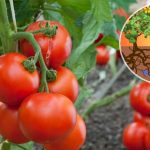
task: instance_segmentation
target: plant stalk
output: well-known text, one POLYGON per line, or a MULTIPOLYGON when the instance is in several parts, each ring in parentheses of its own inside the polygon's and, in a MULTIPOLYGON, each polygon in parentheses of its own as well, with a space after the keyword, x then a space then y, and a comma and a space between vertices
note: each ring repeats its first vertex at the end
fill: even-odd
POLYGON ((11 35, 13 31, 11 29, 8 17, 7 8, 5 0, 0 0, 0 36, 3 48, 4 53, 6 53, 10 52, 15 51, 16 45, 16 44, 12 38, 11 39, 11 35))
POLYGON ((129 93, 132 88, 135 84, 135 82, 132 82, 134 83, 128 85, 128 86, 125 87, 113 94, 109 96, 103 97, 105 98, 100 99, 95 102, 92 103, 86 110, 82 115, 84 119, 87 119, 89 115, 90 115, 97 109, 108 105, 116 101, 117 99, 118 101, 118 98, 123 96, 129 93))
POLYGON ((44 91, 45 89, 47 93, 48 91, 49 93, 49 91, 46 78, 46 74, 48 70, 46 65, 45 64, 41 51, 41 49, 39 45, 36 41, 32 33, 26 32, 20 32, 16 33, 13 33, 12 36, 14 40, 25 39, 27 39, 32 45, 35 51, 35 53, 34 60, 36 65, 37 62, 39 58, 39 60, 41 68, 42 76, 41 81, 40 92, 44 91))

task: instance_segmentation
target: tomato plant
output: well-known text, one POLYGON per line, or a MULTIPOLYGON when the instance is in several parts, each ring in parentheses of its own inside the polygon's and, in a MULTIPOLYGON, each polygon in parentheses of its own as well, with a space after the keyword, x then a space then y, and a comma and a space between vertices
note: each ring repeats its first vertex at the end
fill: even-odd
POLYGON ((137 111, 144 115, 149 115, 150 113, 150 105, 149 101, 150 89, 150 84, 146 82, 143 82, 137 85, 131 90, 130 95, 130 102, 132 107, 137 111))
MULTIPOLYGON (((56 26, 57 26, 56 35, 55 34, 52 38, 44 34, 38 33, 40 34, 36 34, 35 32, 34 36, 39 45, 40 45, 41 49, 46 65, 49 67, 57 68, 63 64, 69 56, 71 52, 72 43, 71 40, 70 36, 68 32, 59 22, 54 21, 50 21, 42 20, 44 21, 39 21, 35 22, 28 26, 28 27, 26 30, 26 32, 32 32, 41 29, 42 27, 44 28, 48 23, 51 27, 56 26)), ((34 49, 30 43, 26 40, 25 39, 20 41, 20 47, 23 53, 24 54, 29 57, 29 56, 33 56, 35 54, 34 49)))
POLYGON ((73 101, 71 102, 75 102, 76 98, 77 99, 79 87, 78 86, 78 82, 74 74, 68 69, 64 67, 59 67, 57 70, 57 79, 54 81, 48 83, 49 90, 52 92, 59 93, 66 96, 67 97, 71 100, 73 101))
POLYGON ((102 45, 100 47, 99 45, 96 49, 97 51, 96 60, 97 64, 102 65, 106 65, 108 62, 110 57, 109 52, 106 47, 107 46, 102 45))
POLYGON ((34 73, 29 73, 24 67, 22 63, 26 60, 26 57, 21 54, 15 53, 11 53, 1 56, 0 57, 0 75, 1 73, 0 82, 0 100, 5 103, 9 105, 18 105, 22 102, 25 97, 29 96, 29 95, 37 92, 39 87, 39 76, 37 71, 32 72, 34 73))
POLYGON ((0 103, 0 116, 1 120, 0 127, 0 135, 1 135, 5 138, 14 143, 18 143, 17 144, 28 142, 29 140, 24 136, 19 127, 18 113, 18 109, 17 108, 13 108, 8 106, 5 104, 1 102, 0 103))
POLYGON ((79 150, 84 143, 85 142, 86 134, 86 129, 85 124, 81 117, 78 114, 77 118, 77 122, 75 127, 68 136, 61 140, 53 143, 47 144, 43 147, 45 147, 45 150, 79 150))
MULTIPOLYGON (((110 0, 80 0, 82 1, 67 0, 63 1, 59 0, 42 1, 44 0, 32 0, 10 1, 1 0, 0 3, 0 102, 0 149, 5 150, 24 149, 22 150, 33 149, 28 147, 26 142, 32 142, 32 144, 39 143, 43 145, 45 149, 60 150, 77 150, 82 147, 86 139, 86 125, 80 115, 84 117, 85 111, 89 115, 94 109, 109 104, 118 97, 128 92, 131 86, 125 90, 120 91, 114 95, 100 101, 96 101, 96 104, 90 101, 89 107, 82 110, 78 109, 82 106, 84 99, 89 99, 94 93, 88 85, 87 78, 89 73, 96 65, 95 56, 96 58, 96 52, 95 48, 97 47, 97 58, 99 64, 104 65, 108 63, 109 59, 109 52, 107 46, 117 49, 119 48, 118 39, 116 33, 116 25, 112 14, 113 10, 110 0)), ((113 6, 120 2, 114 1, 113 6)), ((108 88, 101 94, 105 94, 109 88, 108 88)), ((94 97, 94 99, 99 99, 99 97, 94 97)))
POLYGON ((76 123, 76 111, 71 101, 66 97, 60 94, 37 93, 26 98, 21 105, 19 109, 19 123, 23 133, 31 140, 33 140, 40 143, 45 143, 49 141, 54 141, 59 139, 69 134, 74 127, 76 123))

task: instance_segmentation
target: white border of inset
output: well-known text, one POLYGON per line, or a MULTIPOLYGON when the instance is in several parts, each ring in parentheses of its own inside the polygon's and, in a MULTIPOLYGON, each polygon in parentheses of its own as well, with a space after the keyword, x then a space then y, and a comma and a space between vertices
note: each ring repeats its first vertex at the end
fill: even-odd
POLYGON ((131 69, 130 68, 127 64, 122 54, 121 46, 122 48, 121 43, 121 41, 122 33, 124 29, 125 26, 131 17, 132 17, 139 11, 145 8, 146 7, 150 6, 150 0, 147 1, 148 4, 142 7, 136 11, 131 15, 130 16, 126 21, 123 26, 121 30, 121 32, 119 38, 119 47, 121 55, 122 58, 124 63, 129 70, 138 78, 146 82, 149 82, 150 84, 150 81, 147 80, 143 78, 137 74, 131 69))

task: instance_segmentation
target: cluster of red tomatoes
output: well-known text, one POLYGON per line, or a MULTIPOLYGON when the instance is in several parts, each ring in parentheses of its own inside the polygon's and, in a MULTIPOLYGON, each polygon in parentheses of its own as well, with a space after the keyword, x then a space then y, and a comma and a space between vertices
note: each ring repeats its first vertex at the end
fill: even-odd
POLYGON ((134 122, 130 124, 124 129, 123 136, 123 142, 127 149, 130 150, 150 150, 150 83, 142 82, 134 87, 131 91, 130 94, 130 101, 131 105, 134 109, 135 110, 134 115, 134 122))
POLYGON ((20 42, 20 49, 22 53, 8 53, 0 56, 0 133, 4 138, 11 142, 18 144, 24 143, 30 141, 34 141, 40 143, 44 145, 45 150, 78 150, 83 144, 85 140, 86 136, 86 127, 84 122, 77 112, 73 104, 77 98, 78 94, 78 82, 74 74, 70 70, 65 67, 60 66, 66 61, 71 51, 72 45, 70 36, 67 30, 60 23, 52 21, 39 21, 31 24, 26 30, 26 32, 31 32, 39 30, 41 26, 45 26, 48 22, 51 26, 56 25, 57 27, 56 35, 53 37, 48 37, 42 33, 34 34, 35 39, 39 45, 46 65, 49 68, 54 68, 57 72, 57 79, 51 82, 48 82, 48 86, 50 93, 42 92, 38 92, 40 84, 41 78, 41 70, 39 64, 37 64, 38 68, 34 71, 30 72, 24 67, 23 62, 30 57, 35 55, 34 49, 30 43, 27 40, 23 39, 20 42))

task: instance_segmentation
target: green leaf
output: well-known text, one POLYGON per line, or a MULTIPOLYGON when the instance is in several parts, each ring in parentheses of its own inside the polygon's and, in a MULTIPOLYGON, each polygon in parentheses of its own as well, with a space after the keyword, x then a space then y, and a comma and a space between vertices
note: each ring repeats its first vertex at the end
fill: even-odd
POLYGON ((73 0, 56 0, 62 7, 62 8, 66 13, 69 12, 71 12, 67 15, 77 16, 78 17, 85 13, 86 11, 90 9, 91 3, 90 5, 90 0, 79 0, 81 1, 73 0))
POLYGON ((32 150, 33 148, 33 142, 27 142, 29 143, 21 144, 17 144, 19 145, 13 144, 11 145, 11 149, 9 150, 26 150, 24 149, 28 150, 32 150), (22 147, 22 148, 21 149, 21 147, 22 147))
POLYGON ((11 144, 7 142, 4 142, 2 145, 1 150, 11 150, 11 144))
MULTIPOLYGON (((73 73, 74 72, 78 79, 82 78, 82 77, 87 75, 91 69, 95 66, 96 62, 96 57, 95 59, 96 53, 96 51, 94 46, 90 46, 84 53, 82 53, 78 59, 78 61, 77 61, 73 64, 71 70, 72 68, 73 73)), ((69 64, 67 64, 69 68, 70 67, 69 64)))
POLYGON ((86 85, 82 87, 80 87, 80 92, 78 98, 75 103, 75 108, 76 106, 77 110, 81 110, 80 109, 83 103, 86 99, 87 98, 91 96, 92 95, 92 91, 88 89, 90 88, 86 87, 88 86, 86 85))
POLYGON ((95 58, 96 52, 95 48, 92 48, 92 46, 95 40, 102 31, 104 23, 107 22, 113 22, 110 8, 108 0, 102 1, 104 0, 92 0, 92 4, 91 11, 88 11, 84 17, 83 22, 83 31, 82 29, 83 36, 80 43, 77 48, 74 49, 72 54, 70 58, 67 62, 67 67, 68 67, 76 74, 78 79, 79 79, 83 76, 85 76, 94 65, 95 63, 95 58))
POLYGON ((78 18, 75 20, 71 17, 66 14, 65 15, 65 11, 63 17, 64 18, 64 22, 66 23, 64 23, 66 27, 69 31, 72 36, 73 45, 73 49, 79 45, 82 37, 82 27, 81 27, 77 25, 78 21, 80 21, 80 19, 83 20, 81 19, 83 18, 78 18))
POLYGON ((105 36, 111 36, 115 39, 118 40, 118 35, 116 33, 117 29, 115 25, 115 22, 113 21, 109 21, 111 22, 105 22, 102 27, 103 32, 105 36))
POLYGON ((106 36, 97 44, 102 45, 100 44, 107 45, 108 45, 116 49, 119 49, 119 44, 118 39, 117 41, 114 37, 108 36, 106 36))
MULTIPOLYGON (((45 0, 14 0, 14 4, 15 12, 17 23, 18 26, 24 26, 24 25, 29 23, 33 21, 33 17, 38 13, 38 9, 39 10, 41 5, 43 5, 44 1, 45 0)), ((10 21, 12 21, 12 17, 11 12, 10 5, 8 0, 6 0, 7 4, 9 17, 10 21)))
POLYGON ((114 15, 114 18, 116 23, 117 29, 121 30, 126 20, 126 18, 121 16, 121 17, 117 15, 114 15))

